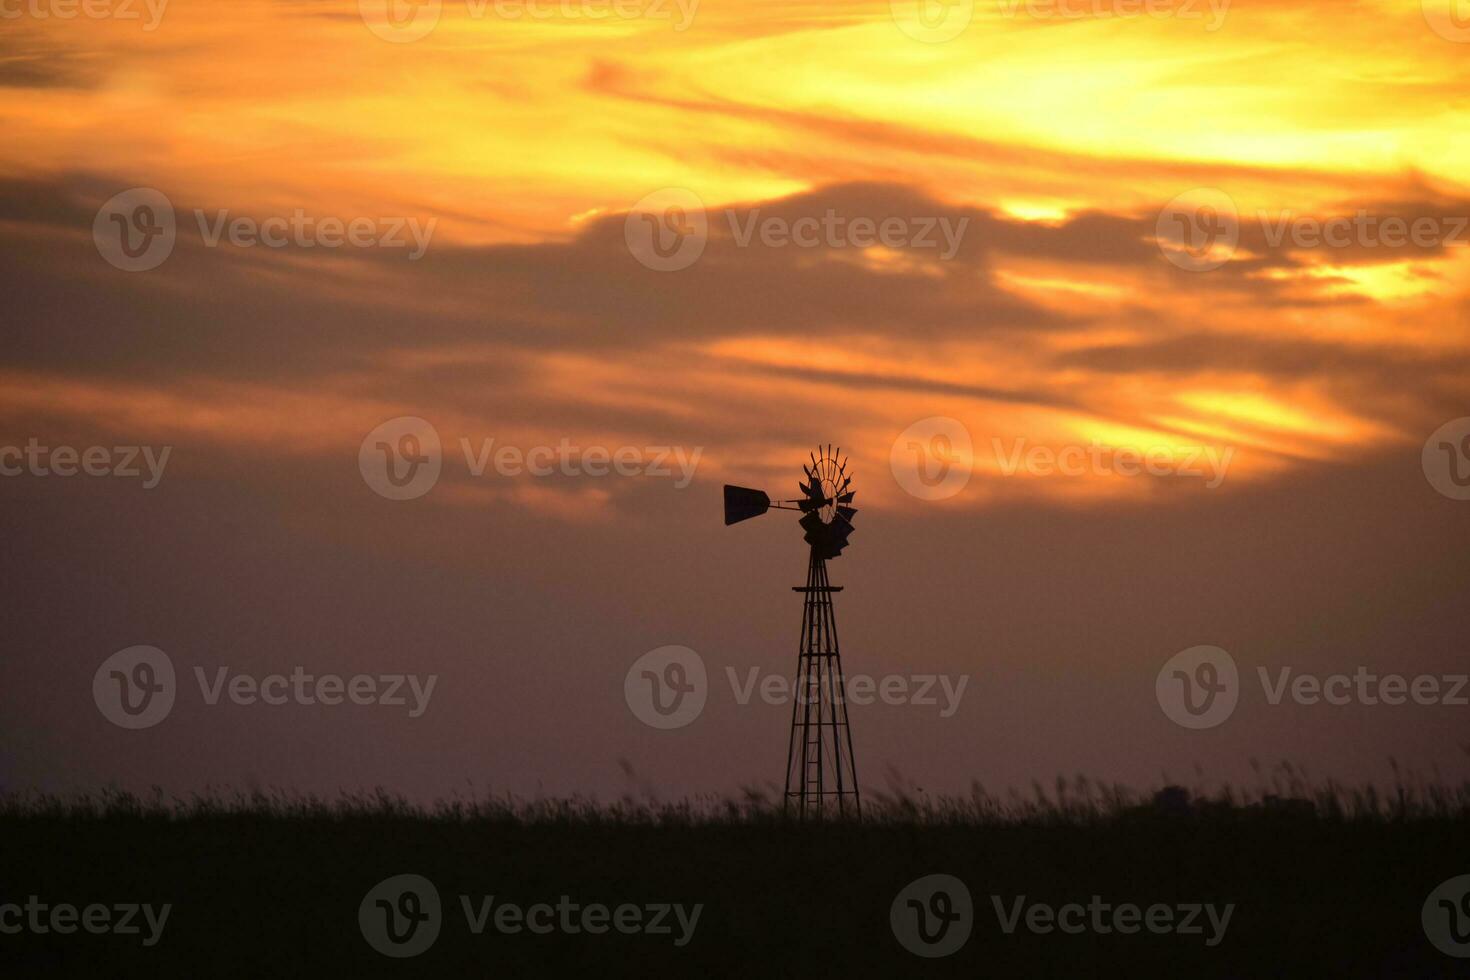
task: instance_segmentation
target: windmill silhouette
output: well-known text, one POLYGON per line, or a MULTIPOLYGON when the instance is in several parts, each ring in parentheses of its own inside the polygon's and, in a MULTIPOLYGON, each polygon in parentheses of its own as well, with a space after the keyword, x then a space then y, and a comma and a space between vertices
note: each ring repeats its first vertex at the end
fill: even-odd
POLYGON ((856 510, 850 505, 855 495, 845 460, 830 445, 810 454, 810 465, 803 463, 805 478, 801 483, 802 498, 774 501, 764 491, 727 485, 723 488, 726 526, 778 509, 800 511, 803 515, 799 522, 811 551, 806 584, 792 589, 805 596, 782 811, 789 814, 794 807, 799 819, 820 819, 834 809, 837 816, 860 817, 860 803, 832 596, 843 588, 829 584, 826 562, 839 556, 847 544, 856 510))

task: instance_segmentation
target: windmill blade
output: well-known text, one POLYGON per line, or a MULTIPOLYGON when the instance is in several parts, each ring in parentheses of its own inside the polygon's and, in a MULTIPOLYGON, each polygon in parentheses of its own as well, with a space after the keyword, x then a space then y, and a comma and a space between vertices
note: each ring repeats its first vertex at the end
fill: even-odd
POLYGON ((852 530, 850 525, 835 525, 829 528, 830 532, 820 546, 824 556, 828 558, 837 558, 848 543, 848 536, 852 530))
POLYGON ((844 506, 837 506, 836 511, 837 515, 851 528, 851 518, 858 512, 855 508, 844 506))
POLYGON ((855 498, 855 491, 839 494, 835 499, 838 504, 849 504, 855 498))

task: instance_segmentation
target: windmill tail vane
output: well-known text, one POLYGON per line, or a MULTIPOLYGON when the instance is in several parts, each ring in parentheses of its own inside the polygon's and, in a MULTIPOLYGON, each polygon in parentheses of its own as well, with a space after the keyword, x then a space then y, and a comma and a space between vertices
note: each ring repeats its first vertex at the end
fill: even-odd
POLYGON ((859 818, 861 811, 832 595, 843 588, 829 584, 826 562, 840 556, 852 535, 854 518, 852 475, 840 449, 829 445, 811 453, 798 486, 801 497, 774 501, 766 491, 728 485, 724 487, 725 524, 729 526, 764 514, 773 509, 797 511, 809 553, 807 583, 792 590, 805 595, 782 810, 803 820, 833 816, 859 818))

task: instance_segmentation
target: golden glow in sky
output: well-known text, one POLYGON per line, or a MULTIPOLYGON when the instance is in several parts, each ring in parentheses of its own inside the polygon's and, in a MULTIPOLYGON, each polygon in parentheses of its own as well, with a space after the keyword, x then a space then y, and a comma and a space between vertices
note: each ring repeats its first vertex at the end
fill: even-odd
MULTIPOLYGON (((506 438, 709 443, 704 480, 733 476, 733 460, 781 471, 813 434, 793 420, 830 413, 869 474, 884 472, 896 434, 929 415, 958 418, 974 435, 976 506, 1010 493, 1050 493, 1069 504, 1152 494, 1153 482, 1090 473, 1068 481, 1005 468, 1013 444, 1233 450, 1230 487, 1424 438, 1465 395, 1470 191, 1470 26, 1432 0, 1060 0, 826 4, 756 0, 507 0, 133 3, 138 18, 57 15, 58 0, 0 0, 0 163, 6 179, 58 186, 83 212, 129 186, 157 187, 175 204, 182 238, 199 239, 195 213, 435 219, 424 264, 354 264, 343 254, 217 248, 207 273, 241 287, 312 296, 413 322, 455 325, 352 340, 350 322, 293 377, 245 377, 203 360, 151 382, 60 364, 12 366, 0 397, 0 419, 51 418, 100 427, 127 424, 254 451, 320 452, 360 437, 362 416, 412 411, 457 431, 502 432, 506 438), (969 219, 953 256, 910 246, 739 243, 750 216, 821 217, 831 207, 847 216, 969 219), (622 242, 623 214, 652 191, 685 188, 708 208, 709 246, 693 268, 656 274, 634 262, 622 242), (1233 235, 1159 246, 1171 200, 1206 187, 1225 195, 1233 235), (1312 224, 1364 213, 1375 241, 1357 223, 1342 244, 1312 244, 1312 224), (1424 238, 1393 247, 1380 240, 1391 218, 1424 238)), ((198 343, 216 328, 193 299, 211 288, 199 279, 159 277, 146 303, 187 309, 165 343, 198 343)), ((869 480, 869 497, 902 503, 891 481, 869 480)), ((78 276, 119 281, 101 264, 78 276)))

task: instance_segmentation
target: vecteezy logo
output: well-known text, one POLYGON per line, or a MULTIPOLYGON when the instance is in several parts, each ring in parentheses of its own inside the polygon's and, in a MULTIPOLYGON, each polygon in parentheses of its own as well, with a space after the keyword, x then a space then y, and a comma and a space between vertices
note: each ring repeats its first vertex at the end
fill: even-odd
POLYGON ((648 268, 661 272, 682 270, 694 264, 702 255, 708 239, 708 216, 703 202, 692 192, 682 188, 665 188, 645 196, 628 213, 625 220, 624 235, 627 248, 637 261, 648 268))
POLYGON ((395 43, 409 43, 427 36, 438 24, 442 10, 442 0, 358 0, 359 14, 370 32, 381 39, 395 43))
POLYGON ((1167 661, 1156 677, 1156 697, 1161 708, 1170 719, 1182 727, 1199 730, 1217 727, 1230 717, 1238 702, 1240 690, 1238 670, 1233 658, 1224 650, 1216 646, 1202 645, 1181 651, 1167 661))
POLYGON ((704 709, 708 693, 707 672, 702 658, 693 650, 683 646, 671 645, 652 650, 636 660, 626 673, 624 687, 625 700, 635 717, 650 727, 665 730, 684 727, 694 721, 704 709))
POLYGON ((901 31, 912 39, 927 43, 941 43, 954 39, 969 26, 973 16, 974 0, 889 0, 892 17, 901 31))
POLYGON ((176 221, 172 204, 164 194, 152 188, 140 187, 119 193, 104 203, 95 216, 93 227, 93 240, 98 252, 110 265, 127 272, 148 271, 161 265, 171 254, 176 240, 176 221))
POLYGON ((170 658, 160 649, 145 644, 120 650, 106 659, 93 675, 92 693, 98 709, 107 720, 124 729, 137 730, 152 727, 166 718, 173 706, 176 693, 175 672, 170 658))
POLYGON ((955 496, 968 484, 973 466, 973 441, 967 428, 956 419, 945 417, 930 417, 910 425, 894 442, 890 456, 890 467, 896 481, 908 493, 922 500, 934 501, 955 496))
POLYGON ((428 879, 416 874, 401 874, 384 879, 367 892, 359 907, 358 919, 361 932, 368 944, 379 953, 394 958, 406 958, 419 955, 431 947, 438 937, 442 923, 442 913, 440 897, 436 888, 428 879))
POLYGON ((932 874, 915 880, 898 893, 890 908, 890 924, 897 941, 911 953, 928 959, 952 955, 968 941, 973 925, 973 905, 967 886, 958 878, 944 874, 932 874))
POLYGON ((1449 956, 1459 958, 1470 958, 1470 875, 1461 875, 1444 881, 1430 893, 1422 908, 1421 919, 1426 936, 1437 949, 1449 956))
POLYGON ((442 468, 442 449, 437 431, 426 419, 410 416, 401 416, 384 422, 369 433, 360 446, 359 468, 365 482, 373 491, 390 500, 409 500, 423 496, 436 484, 442 468))
POLYGON ((1173 264, 1187 271, 1202 272, 1220 268, 1232 258, 1239 244, 1240 232, 1239 214, 1232 198, 1216 188, 1198 188, 1175 197, 1161 210, 1156 223, 1156 241, 1164 257, 1173 264))
POLYGON ((1470 43, 1470 3, 1465 0, 1422 0, 1422 7, 1425 18, 1432 30, 1444 39, 1459 43, 1470 43))
POLYGON ((1470 416, 1450 421, 1437 429, 1426 442, 1422 451, 1421 464, 1426 477, 1435 490, 1447 497, 1458 500, 1470 500, 1470 416))

